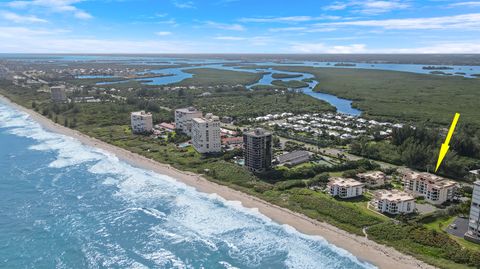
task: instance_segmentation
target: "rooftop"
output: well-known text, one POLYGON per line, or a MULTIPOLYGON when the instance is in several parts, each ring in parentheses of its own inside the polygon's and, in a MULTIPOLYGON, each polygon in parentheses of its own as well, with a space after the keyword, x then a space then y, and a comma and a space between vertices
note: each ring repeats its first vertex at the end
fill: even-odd
POLYGON ((194 107, 186 107, 188 108, 184 108, 176 109, 176 111, 184 113, 195 113, 202 112, 198 110, 194 107))
POLYGON ((442 187, 449 187, 457 185, 456 181, 449 180, 445 178, 432 174, 424 172, 417 172, 410 170, 404 170, 403 172, 404 178, 408 179, 409 180, 414 180, 427 181, 428 183, 441 188, 442 187))
POLYGON ((337 185, 341 187, 350 187, 363 186, 364 184, 356 180, 351 178, 333 177, 334 178, 330 178, 328 185, 337 185))
POLYGON ((266 131, 265 129, 261 128, 257 128, 251 131, 245 132, 245 135, 257 137, 261 137, 271 135, 272 133, 266 131))
POLYGON ((397 190, 379 190, 375 192, 375 198, 379 200, 385 200, 395 202, 405 201, 414 200, 414 197, 407 193, 403 191, 397 190))

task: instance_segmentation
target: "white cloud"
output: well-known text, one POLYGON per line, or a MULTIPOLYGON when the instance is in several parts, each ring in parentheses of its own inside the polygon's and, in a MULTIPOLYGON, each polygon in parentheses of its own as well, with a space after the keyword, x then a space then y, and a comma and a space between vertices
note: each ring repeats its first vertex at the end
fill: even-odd
POLYGON ((173 3, 177 8, 188 9, 195 8, 195 5, 193 1, 173 1, 173 3))
POLYGON ((326 16, 311 17, 313 16, 297 16, 275 17, 270 17, 248 18, 242 18, 238 21, 244 22, 265 23, 292 23, 305 22, 319 20, 334 20, 342 18, 338 16, 328 16, 324 15, 326 16))
POLYGON ((224 30, 239 31, 244 31, 245 29, 245 27, 240 24, 228 24, 215 22, 211 21, 208 21, 204 24, 208 27, 224 30))
POLYGON ((171 32, 167 31, 161 31, 154 33, 159 36, 167 36, 172 34, 171 32))
POLYGON ((353 26, 374 27, 378 27, 386 29, 411 30, 422 30, 445 29, 475 30, 480 30, 480 13, 473 13, 471 14, 467 14, 451 16, 424 18, 414 18, 396 19, 374 20, 347 21, 327 23, 320 23, 315 25, 316 27, 329 26, 353 26))
POLYGON ((332 11, 343 10, 350 8, 355 12, 374 15, 377 14, 385 13, 396 10, 403 9, 410 7, 410 5, 405 1, 396 0, 386 1, 369 0, 365 1, 353 0, 351 1, 339 1, 332 4, 324 7, 323 9, 332 11))
POLYGON ((43 8, 53 12, 62 13, 68 13, 73 14, 76 18, 83 19, 88 19, 92 18, 92 15, 83 10, 77 8, 73 5, 84 0, 33 0, 31 1, 12 1, 7 3, 8 6, 14 8, 43 8))
POLYGON ((235 41, 239 41, 247 39, 243 37, 231 36, 218 36, 213 39, 220 40, 235 41))
POLYGON ((466 2, 463 2, 453 3, 447 6, 452 7, 480 7, 480 1, 470 1, 466 2))
POLYGON ((291 51, 298 53, 340 53, 344 54, 353 53, 366 53, 366 45, 362 44, 342 45, 337 45, 329 46, 323 43, 296 43, 291 46, 291 51))
POLYGON ((434 44, 427 46, 408 48, 383 49, 378 52, 383 53, 413 53, 428 54, 432 53, 443 54, 447 53, 454 54, 459 53, 457 54, 464 53, 478 53, 480 50, 480 40, 472 40, 474 41, 450 42, 438 42, 434 44))
POLYGON ((21 15, 11 12, 5 11, 1 11, 0 13, 0 17, 5 20, 16 23, 44 23, 48 22, 47 20, 39 18, 35 16, 29 15, 21 15))

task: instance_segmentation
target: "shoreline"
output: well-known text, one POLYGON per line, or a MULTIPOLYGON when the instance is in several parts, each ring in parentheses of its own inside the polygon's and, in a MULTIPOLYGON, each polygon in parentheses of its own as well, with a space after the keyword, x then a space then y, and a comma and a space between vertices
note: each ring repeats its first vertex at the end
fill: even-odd
POLYGON ((286 224, 307 235, 322 236, 328 243, 345 250, 356 256, 359 260, 368 262, 380 268, 399 268, 412 269, 416 268, 429 269, 434 267, 411 256, 403 254, 391 247, 379 244, 366 238, 346 232, 330 224, 312 219, 306 216, 267 202, 261 199, 210 181, 198 174, 179 170, 167 164, 160 163, 124 149, 88 136, 80 132, 55 123, 49 119, 32 110, 19 105, 0 95, 0 100, 17 109, 26 113, 44 128, 50 131, 75 138, 83 144, 92 147, 98 148, 107 151, 133 166, 165 175, 194 188, 198 191, 209 194, 214 193, 228 201, 240 201, 245 208, 257 208, 259 212, 279 224, 286 224))

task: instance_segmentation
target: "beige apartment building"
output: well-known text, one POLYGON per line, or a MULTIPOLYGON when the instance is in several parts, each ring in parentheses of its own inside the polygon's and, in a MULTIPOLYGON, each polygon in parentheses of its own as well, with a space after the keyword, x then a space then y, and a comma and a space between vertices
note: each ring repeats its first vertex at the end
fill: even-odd
POLYGON ((195 149, 200 153, 214 153, 221 152, 221 131, 219 117, 215 116, 209 112, 205 117, 197 118, 192 118, 192 144, 195 149))
POLYGON ((373 172, 369 172, 357 174, 357 178, 363 183, 365 183, 367 187, 379 187, 385 185, 385 181, 386 177, 385 173, 384 173, 380 171, 371 171, 373 172))
POLYGON ((151 113, 147 113, 144 111, 140 111, 136 112, 131 112, 131 124, 132 132, 136 134, 148 133, 152 131, 153 129, 153 118, 151 113))
POLYGON ((453 200, 458 184, 454 181, 443 178, 433 174, 427 173, 421 173, 410 170, 406 170, 402 172, 403 176, 404 190, 411 193, 415 196, 423 196, 425 200, 431 203, 436 205, 443 204, 444 202, 453 200))
POLYGON ((185 108, 177 109, 175 111, 175 121, 176 129, 178 129, 189 136, 192 136, 192 119, 195 118, 202 118, 203 115, 202 112, 193 107, 187 107, 189 108, 185 108))
POLYGON ((351 198, 359 196, 363 194, 364 188, 364 184, 356 180, 350 178, 332 177, 327 185, 328 193, 332 196, 337 196, 341 198, 351 198))
POLYGON ((411 195, 406 192, 397 190, 379 190, 375 192, 374 197, 370 203, 373 208, 379 212, 383 213, 396 214, 406 214, 414 212, 415 208, 415 198, 411 195))

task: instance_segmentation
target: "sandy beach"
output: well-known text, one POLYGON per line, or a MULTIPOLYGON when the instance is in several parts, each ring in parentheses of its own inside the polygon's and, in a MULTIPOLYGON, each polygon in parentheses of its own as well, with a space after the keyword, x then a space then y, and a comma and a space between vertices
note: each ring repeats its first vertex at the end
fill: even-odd
POLYGON ((400 268, 404 269, 423 268, 436 268, 410 256, 401 253, 390 247, 385 246, 372 241, 367 238, 348 233, 327 223, 317 221, 298 213, 293 212, 287 209, 271 204, 260 199, 232 189, 225 186, 214 183, 196 174, 178 170, 168 165, 160 163, 118 147, 106 143, 55 123, 47 118, 31 110, 11 102, 0 95, 0 99, 12 106, 29 114, 32 119, 39 123, 45 128, 51 131, 72 137, 80 141, 86 145, 102 149, 114 154, 119 158, 129 163, 134 166, 153 171, 160 174, 166 175, 195 188, 200 192, 209 193, 215 193, 227 200, 240 201, 242 205, 248 208, 257 208, 260 212, 274 221, 281 224, 286 224, 305 234, 312 235, 318 235, 324 238, 330 243, 348 251, 360 259, 367 261, 381 268, 400 268))

